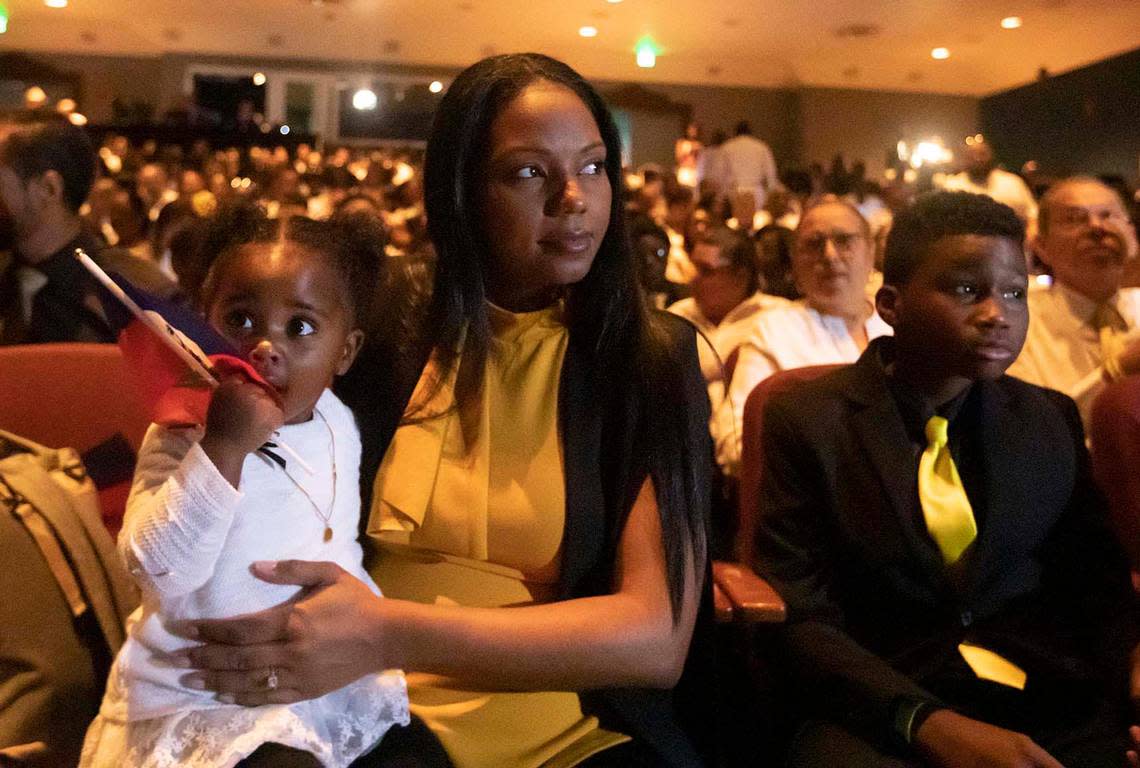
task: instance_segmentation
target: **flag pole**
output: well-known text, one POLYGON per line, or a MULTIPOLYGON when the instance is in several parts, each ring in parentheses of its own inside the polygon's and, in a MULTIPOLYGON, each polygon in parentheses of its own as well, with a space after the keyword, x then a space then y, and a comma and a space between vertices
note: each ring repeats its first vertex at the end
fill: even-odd
MULTIPOLYGON (((188 366, 197 375, 212 387, 217 387, 219 383, 216 372, 177 341, 172 326, 159 320, 155 314, 147 313, 81 248, 76 248, 74 254, 84 267, 142 323, 188 366)), ((306 462, 289 446, 278 438, 275 430, 274 435, 278 447, 287 454, 309 474, 313 474, 313 468, 306 462)))

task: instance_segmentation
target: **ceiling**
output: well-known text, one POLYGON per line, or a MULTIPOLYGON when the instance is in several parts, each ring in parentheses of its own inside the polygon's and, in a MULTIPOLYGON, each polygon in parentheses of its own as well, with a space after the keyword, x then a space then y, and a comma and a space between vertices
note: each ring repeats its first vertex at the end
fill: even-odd
POLYGON ((46 8, 43 0, 8 0, 10 30, 0 37, 0 49, 156 56, 168 52, 363 62, 367 61, 461 67, 489 53, 535 50, 562 58, 589 77, 608 80, 783 87, 802 85, 984 95, 1032 82, 1042 67, 1055 74, 1140 47, 1140 0, 664 0, 408 0, 71 0, 65 9, 46 8), (662 49, 654 69, 639 69, 634 62, 634 45, 646 34, 662 49), (1021 29, 1002 30, 999 20, 1014 13, 1024 19, 1021 29), (951 51, 949 60, 934 61, 929 52, 942 45, 951 51), (577 35, 581 25, 596 26, 599 35, 589 40, 577 35))

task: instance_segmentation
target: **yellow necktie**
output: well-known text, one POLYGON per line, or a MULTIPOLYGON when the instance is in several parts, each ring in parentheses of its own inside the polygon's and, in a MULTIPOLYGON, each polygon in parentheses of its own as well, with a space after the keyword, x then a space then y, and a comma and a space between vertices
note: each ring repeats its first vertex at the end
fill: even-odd
POLYGON ((948 446, 948 420, 939 416, 932 416, 926 424, 925 431, 928 444, 920 460, 918 472, 918 492, 927 528, 942 554, 944 561, 949 564, 955 563, 977 536, 977 528, 973 512, 948 446))
POLYGON ((1119 360, 1120 353, 1123 351, 1124 341, 1122 334, 1118 332, 1117 325, 1121 320, 1119 312, 1109 304, 1105 303, 1099 306, 1093 316, 1093 325, 1097 329, 1104 367, 1110 379, 1114 380, 1123 376, 1119 360))

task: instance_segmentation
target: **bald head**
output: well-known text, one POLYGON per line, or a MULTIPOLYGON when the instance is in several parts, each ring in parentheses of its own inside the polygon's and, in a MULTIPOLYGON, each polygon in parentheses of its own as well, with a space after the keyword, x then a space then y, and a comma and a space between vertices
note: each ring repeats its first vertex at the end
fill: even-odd
POLYGON ((1125 260, 1136 252, 1136 237, 1122 200, 1116 192, 1095 178, 1087 177, 1073 177, 1055 184, 1041 199, 1039 211, 1039 230, 1036 242, 1037 255, 1051 270, 1056 281, 1096 302, 1106 301, 1114 295, 1123 281, 1125 260))

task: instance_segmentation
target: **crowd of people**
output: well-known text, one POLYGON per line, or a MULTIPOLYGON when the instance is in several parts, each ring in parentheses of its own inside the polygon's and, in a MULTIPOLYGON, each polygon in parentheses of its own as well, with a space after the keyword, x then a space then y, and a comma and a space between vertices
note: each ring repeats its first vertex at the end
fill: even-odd
POLYGON ((714 739, 710 560, 729 556, 748 395, 768 378, 808 365, 834 368, 772 399, 765 413, 758 531, 747 560, 788 604, 778 646, 762 646, 780 657, 790 766, 1140 766, 1140 618, 1128 560, 1091 467, 1085 435, 1099 394, 1140 374, 1140 294, 1133 196, 1091 175, 1030 182, 997 167, 991 146, 972 138, 960 168, 927 190, 901 177, 875 184, 860 163, 779 172, 771 150, 742 121, 733 138, 704 143, 695 124, 678 140, 674 167, 623 168, 619 134, 599 93, 567 65, 542 55, 491 56, 462 72, 441 100, 426 150, 136 145, 110 134, 97 147, 83 129, 60 122, 11 130, 0 144, 0 344, 117 340, 75 248, 138 288, 193 308, 233 347, 242 364, 226 368, 202 423, 153 425, 141 450, 118 550, 144 593, 83 750, 82 766, 707 766, 724 759, 714 739))

